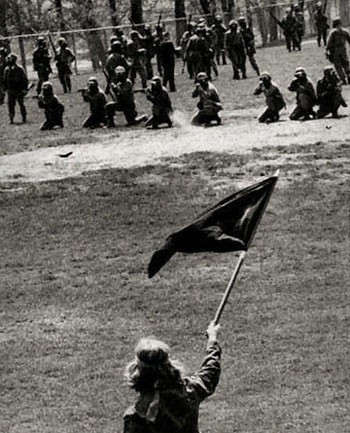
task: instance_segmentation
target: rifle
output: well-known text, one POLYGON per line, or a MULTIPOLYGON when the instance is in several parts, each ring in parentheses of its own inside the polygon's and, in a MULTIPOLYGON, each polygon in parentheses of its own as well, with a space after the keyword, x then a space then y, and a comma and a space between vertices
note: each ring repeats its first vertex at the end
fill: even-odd
POLYGON ((270 15, 279 26, 284 30, 284 26, 282 22, 279 20, 278 19, 272 12, 273 11, 268 10, 270 11, 268 11, 270 15))
POLYGON ((323 9, 322 13, 323 12, 324 15, 326 13, 327 5, 327 0, 324 0, 323 9))

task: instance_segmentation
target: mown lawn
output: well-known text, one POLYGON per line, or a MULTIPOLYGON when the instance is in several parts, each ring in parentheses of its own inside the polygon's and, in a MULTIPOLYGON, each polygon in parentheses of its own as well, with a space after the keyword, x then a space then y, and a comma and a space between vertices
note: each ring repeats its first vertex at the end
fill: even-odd
POLYGON ((0 431, 6 433, 45 433, 122 432, 122 413, 135 398, 122 379, 124 365, 132 358, 135 342, 143 335, 155 335, 172 345, 174 356, 184 362, 190 372, 199 367, 205 344, 204 331, 215 312, 235 262, 235 254, 175 255, 155 278, 147 280, 146 268, 153 252, 170 233, 187 223, 197 214, 234 190, 261 179, 281 167, 281 176, 222 319, 223 373, 216 394, 202 406, 201 426, 202 432, 223 433, 344 433, 350 429, 349 404, 349 241, 349 184, 347 175, 349 143, 319 143, 315 145, 257 149, 243 156, 204 152, 167 160, 158 165, 126 170, 109 170, 93 173, 74 179, 34 184, 2 184, 0 196, 0 226, 1 238, 0 261, 0 334, 1 344, 0 431))

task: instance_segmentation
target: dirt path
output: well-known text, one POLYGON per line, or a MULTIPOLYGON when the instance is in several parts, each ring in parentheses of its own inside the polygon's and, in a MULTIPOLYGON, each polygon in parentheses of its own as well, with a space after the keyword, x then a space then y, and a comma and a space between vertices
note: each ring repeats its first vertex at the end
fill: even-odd
POLYGON ((120 167, 125 168, 157 163, 161 162, 161 158, 168 157, 176 157, 186 153, 191 153, 201 151, 208 151, 242 153, 255 148, 270 146, 318 143, 316 142, 350 141, 350 108, 340 111, 347 116, 340 119, 327 119, 305 122, 292 122, 287 119, 287 114, 283 115, 280 123, 270 125, 258 124, 255 118, 261 110, 239 110, 232 112, 225 112, 223 116, 224 124, 220 127, 205 128, 193 127, 182 116, 180 112, 175 114, 176 124, 174 128, 155 131, 146 131, 139 128, 130 130, 126 129, 113 131, 110 137, 99 143, 89 143, 82 145, 70 145, 38 149, 34 151, 2 156, 0 160, 0 181, 33 182, 59 179, 80 175, 86 171, 120 167), (60 158, 58 154, 63 154, 73 151, 72 155, 67 158, 60 158))

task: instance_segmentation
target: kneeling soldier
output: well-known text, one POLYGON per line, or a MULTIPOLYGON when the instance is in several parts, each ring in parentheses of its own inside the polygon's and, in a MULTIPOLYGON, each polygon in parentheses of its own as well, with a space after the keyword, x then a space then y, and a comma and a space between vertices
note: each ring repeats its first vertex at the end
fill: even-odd
POLYGON ((254 90, 254 95, 260 95, 262 92, 265 96, 267 106, 264 112, 260 115, 258 119, 260 123, 269 122, 274 122, 279 120, 279 111, 286 106, 285 102, 281 93, 279 89, 275 83, 271 79, 271 75, 267 72, 263 72, 259 79, 260 82, 258 87, 254 90))
POLYGON ((82 96, 85 102, 88 102, 90 105, 90 116, 84 121, 83 126, 85 128, 90 128, 92 129, 107 125, 106 107, 106 103, 107 103, 105 94, 99 87, 97 79, 95 77, 91 77, 88 81, 87 88, 82 90, 82 96))
POLYGON ((197 73, 197 82, 196 87, 192 94, 192 98, 199 97, 199 101, 197 105, 199 110, 192 119, 192 124, 196 125, 200 125, 204 124, 209 126, 212 121, 216 121, 218 126, 222 123, 218 113, 222 110, 222 105, 217 90, 213 84, 209 82, 207 74, 203 72, 197 73))
POLYGON ((332 66, 326 66, 324 69, 324 75, 317 83, 317 96, 319 104, 319 109, 317 113, 317 118, 322 118, 331 113, 334 118, 339 118, 338 112, 339 106, 347 107, 347 105, 341 94, 341 82, 334 69, 332 66))
POLYGON ((162 86, 160 77, 154 76, 151 82, 151 87, 146 89, 146 96, 149 101, 152 102, 152 116, 146 123, 145 127, 156 129, 161 124, 166 123, 170 127, 172 126, 172 122, 169 115, 172 111, 171 101, 167 92, 166 88, 162 86))
POLYGON ((54 93, 52 85, 50 82, 44 82, 42 86, 42 92, 38 99, 38 103, 39 107, 45 110, 45 115, 46 119, 41 126, 40 130, 50 130, 57 126, 63 128, 63 118, 64 106, 58 99, 54 93))
POLYGON ((315 119, 316 115, 312 108, 316 105, 316 96, 314 88, 312 83, 307 77, 306 71, 303 67, 298 67, 295 72, 295 79, 293 80, 288 88, 289 91, 296 92, 296 98, 297 106, 290 115, 290 120, 298 120, 303 118, 303 120, 309 120, 311 115, 315 119))
POLYGON ((115 70, 115 74, 112 80, 111 87, 111 93, 113 96, 114 101, 107 103, 106 108, 108 122, 107 127, 115 127, 114 116, 117 111, 123 112, 129 126, 135 125, 146 119, 144 115, 137 119, 137 111, 135 110, 135 106, 132 82, 127 78, 125 68, 119 65, 115 70))

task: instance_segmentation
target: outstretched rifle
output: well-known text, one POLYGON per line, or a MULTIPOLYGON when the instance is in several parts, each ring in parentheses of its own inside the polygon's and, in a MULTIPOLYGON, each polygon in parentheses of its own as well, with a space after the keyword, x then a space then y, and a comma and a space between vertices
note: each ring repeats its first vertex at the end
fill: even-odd
POLYGON ((269 12, 268 10, 269 14, 278 25, 284 30, 285 30, 285 26, 284 25, 272 12, 272 11, 269 10, 269 12))

